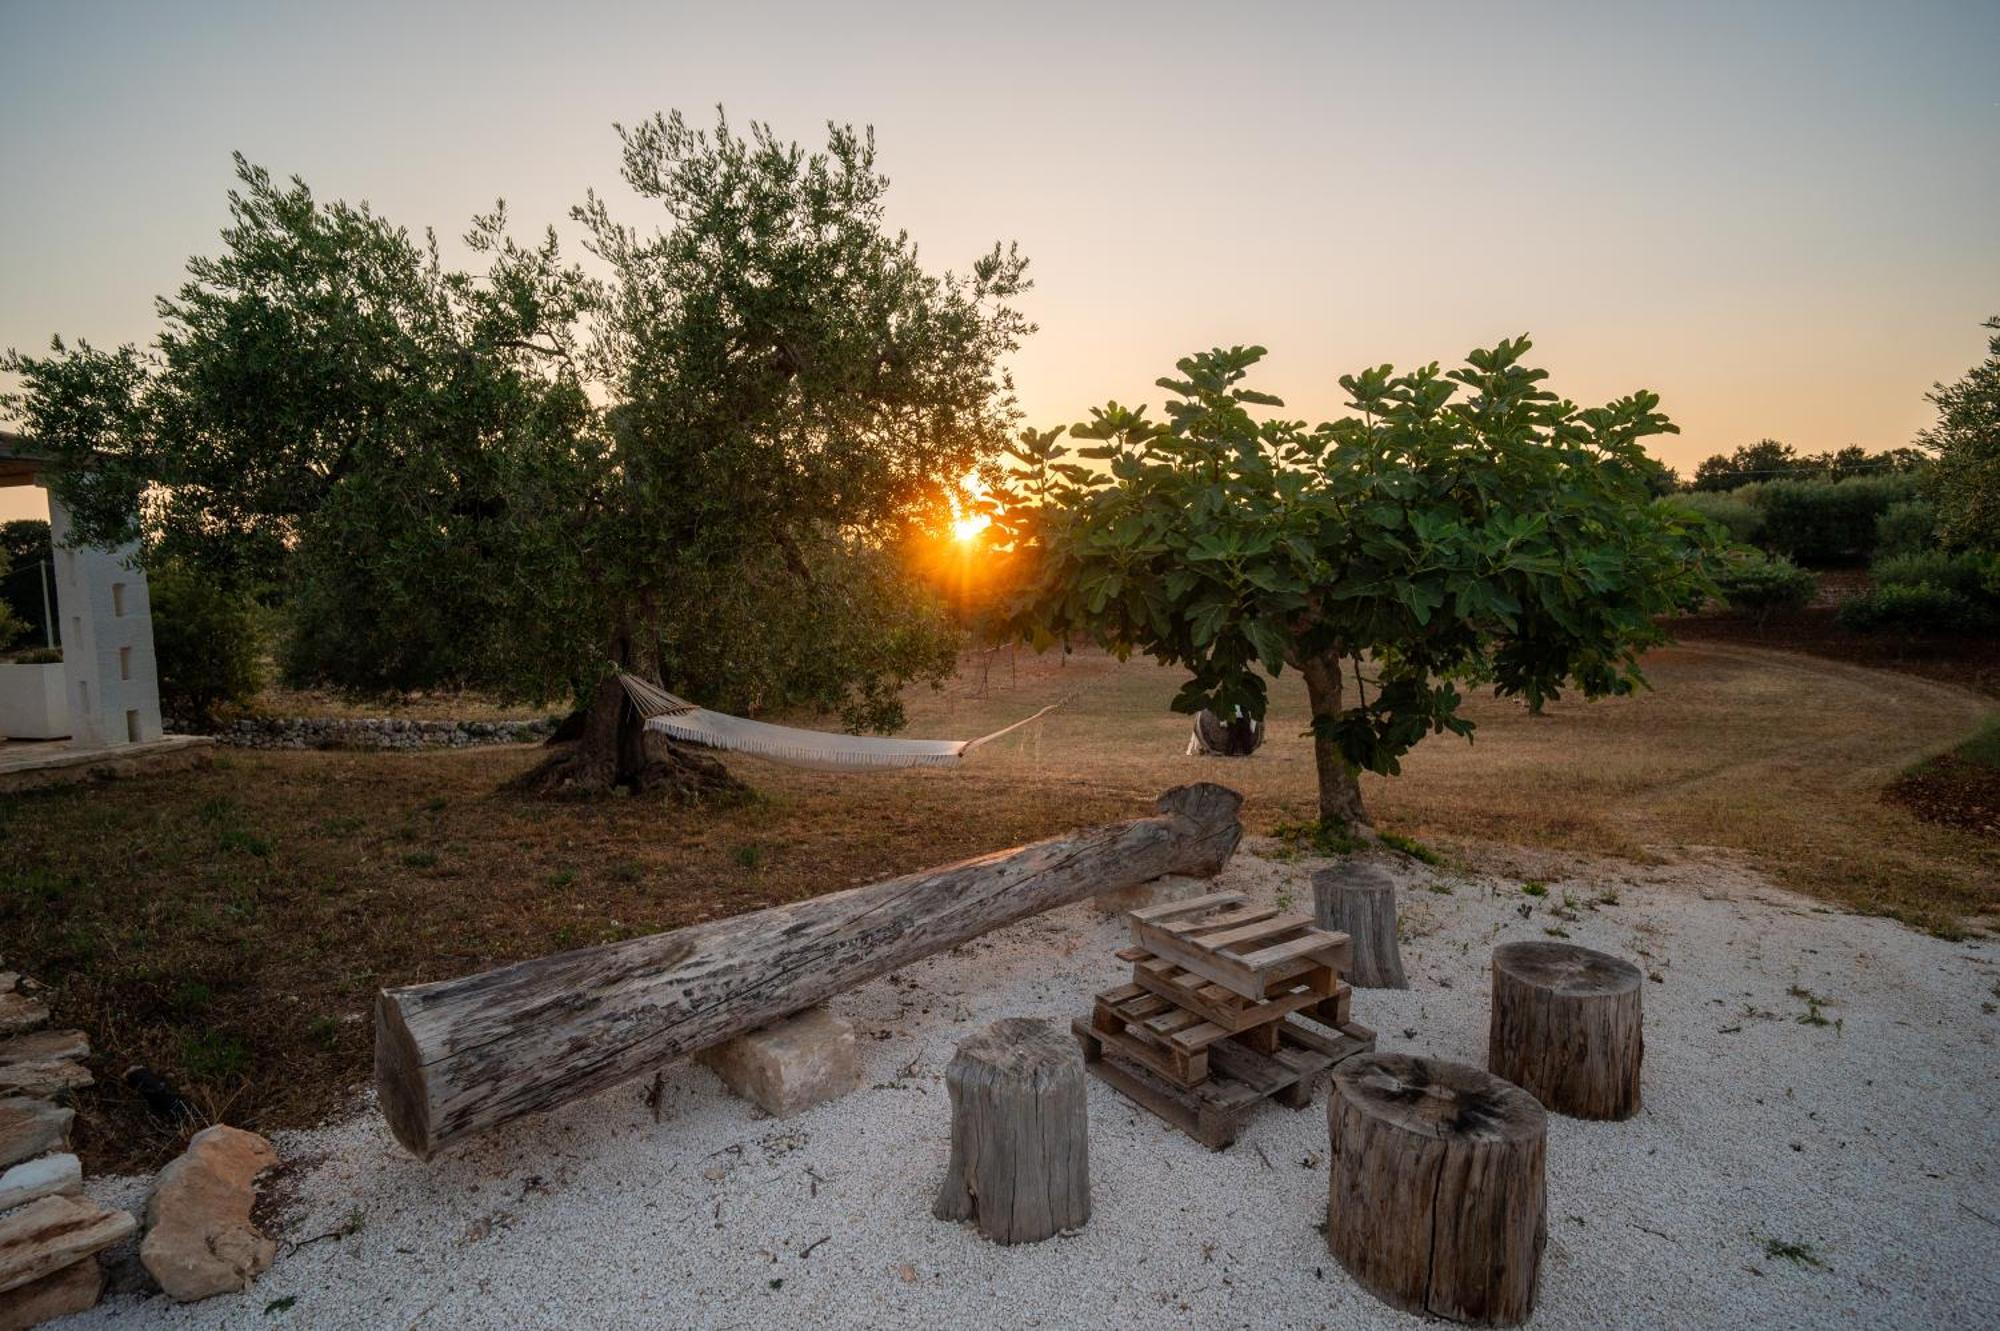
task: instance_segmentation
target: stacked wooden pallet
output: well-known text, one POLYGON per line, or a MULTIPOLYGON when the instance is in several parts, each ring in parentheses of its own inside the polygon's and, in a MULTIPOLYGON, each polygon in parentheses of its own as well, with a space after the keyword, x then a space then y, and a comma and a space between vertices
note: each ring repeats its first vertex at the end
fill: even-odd
POLYGON ((1343 1058, 1374 1048, 1374 1032, 1350 1019, 1351 990, 1339 977, 1350 956, 1348 936, 1316 928, 1309 917, 1251 905, 1238 893, 1218 893, 1129 913, 1133 944, 1118 955, 1133 964, 1132 982, 1097 995, 1092 1016, 1072 1024, 1094 1074, 1215 1150, 1232 1143, 1255 1106, 1269 1098, 1296 1109, 1309 1104, 1318 1078, 1343 1058))

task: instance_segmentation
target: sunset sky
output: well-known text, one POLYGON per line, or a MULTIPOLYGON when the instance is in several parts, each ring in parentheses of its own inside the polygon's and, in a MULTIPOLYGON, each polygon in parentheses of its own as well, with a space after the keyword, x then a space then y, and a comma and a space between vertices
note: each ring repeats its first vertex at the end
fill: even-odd
MULTIPOLYGON (((1013 364, 1030 423, 1068 423, 1104 399, 1158 401, 1151 381, 1196 347, 1256 341, 1273 349, 1261 384, 1309 419, 1338 411, 1337 374, 1374 362, 1421 363, 1528 330, 1559 391, 1585 401, 1650 386, 1685 432, 1656 451, 1685 471, 1700 457, 1769 435, 1805 449, 1901 446, 1931 418, 1923 392, 1982 358, 1981 320, 2000 311, 2000 3, 1563 5, 867 5, 121 5, 0 1, 0 346, 42 348, 52 332, 108 344, 151 337, 153 296, 175 285, 187 254, 216 248, 234 149, 333 198, 366 199, 397 222, 454 237, 499 195, 523 231, 557 222, 595 185, 629 222, 646 218, 618 181, 613 123, 676 107, 705 120, 714 104, 812 142, 827 118, 875 125, 896 224, 909 228, 933 265, 962 267, 996 239, 1017 240, 1034 264, 1028 312, 1042 327, 1013 364)), ((0 490, 0 518, 21 512, 30 492, 0 490)))

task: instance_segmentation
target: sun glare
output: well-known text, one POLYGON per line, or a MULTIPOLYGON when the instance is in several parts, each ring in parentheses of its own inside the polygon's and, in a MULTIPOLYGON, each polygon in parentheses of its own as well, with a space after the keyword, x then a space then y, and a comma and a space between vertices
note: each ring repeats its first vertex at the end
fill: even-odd
MULTIPOLYGON (((950 528, 953 539, 961 544, 972 544, 991 524, 991 516, 983 511, 968 511, 967 502, 961 499, 960 494, 952 494, 949 499, 952 516, 950 528)), ((985 488, 976 471, 970 471, 960 480, 960 492, 969 500, 975 502, 985 494, 985 488)))

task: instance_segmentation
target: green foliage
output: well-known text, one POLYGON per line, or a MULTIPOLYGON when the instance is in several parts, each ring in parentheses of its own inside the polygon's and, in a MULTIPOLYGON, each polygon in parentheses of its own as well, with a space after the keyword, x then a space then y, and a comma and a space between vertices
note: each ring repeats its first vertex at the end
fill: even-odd
POLYGON ((10 640, 6 626, 11 610, 15 636, 44 641, 44 593, 52 610, 57 608, 55 587, 42 566, 51 559, 49 523, 38 519, 18 519, 0 523, 0 647, 5 647, 10 640))
POLYGON ((1350 825, 1338 820, 1319 819, 1308 821, 1282 821, 1273 827, 1272 836, 1282 842, 1291 856, 1305 853, 1333 857, 1353 853, 1364 847, 1364 842, 1355 836, 1350 825))
POLYGON ((901 686, 948 670, 957 639, 935 598, 902 574, 902 540, 975 463, 999 450, 1015 417, 1003 360, 1032 328, 1009 303, 1029 285, 1021 257, 998 246, 958 275, 927 271, 908 236, 886 229, 872 138, 831 126, 825 150, 811 154, 759 127, 698 132, 674 114, 622 131, 625 182, 663 221, 659 231, 621 221, 596 193, 574 213, 608 276, 599 281, 565 260, 552 232, 534 245, 515 242, 499 207, 470 226, 471 270, 446 267, 435 242, 239 161, 223 253, 190 261, 188 282, 161 304, 165 327, 150 349, 54 345, 51 355, 6 357, 21 389, 7 401, 32 433, 64 457, 90 453, 97 466, 68 474, 64 490, 87 540, 143 535, 148 561, 171 559, 284 600, 286 678, 362 691, 468 685, 531 701, 586 694, 612 665, 660 673, 678 691, 725 708, 832 708, 854 727, 899 725, 901 686))
POLYGON ((1905 586, 1930 585, 1950 590, 1973 601, 1990 600, 2000 606, 2000 553, 1930 550, 1877 560, 1870 570, 1876 586, 1905 586))
MULTIPOLYGON (((25 633, 27 626, 24 620, 17 615, 8 601, 0 598, 0 649, 6 648, 25 633)), ((11 571, 11 562, 6 550, 0 550, 0 586, 5 584, 11 571)))
POLYGON ((1952 385, 1936 385, 1928 397, 1938 407, 1938 421, 1918 438, 1921 444, 1938 452, 1937 460, 1927 479, 1928 494, 1937 503, 1939 532, 1948 545, 2000 550, 2000 319, 1998 315, 1983 326, 1996 331, 1988 342, 1988 358, 1952 385))
POLYGON ((213 723, 219 706, 245 704, 261 686, 263 646, 254 606, 246 595, 229 588, 219 577, 199 572, 176 560, 159 560, 147 573, 162 710, 204 725, 213 723))
POLYGON ((1884 585, 1842 603, 1836 618, 1843 627, 1863 632, 1892 632, 1915 636, 1989 632, 1996 624, 1992 609, 1956 590, 1929 583, 1884 585))
POLYGON ((1875 548, 1878 523, 1892 505, 1915 497, 1919 482, 1914 474, 1857 477, 1841 481, 1780 480, 1761 485, 1754 499, 1765 517, 1760 544, 1772 551, 1809 566, 1849 565, 1864 562, 1875 548))
POLYGON ((1776 440, 1766 439, 1738 448, 1730 455, 1713 455, 1698 465, 1693 487, 1696 491, 1713 492, 1729 491, 1757 482, 1787 479, 1838 481, 1855 477, 1876 476, 1924 471, 1929 461, 1920 449, 1900 448, 1872 454, 1858 445, 1806 456, 1776 440))
POLYGON ((1796 610, 1810 604, 1817 592, 1818 579, 1812 572, 1800 568, 1781 556, 1768 556, 1758 551, 1745 549, 1733 552, 1719 564, 1714 575, 1719 596, 1732 608, 1754 615, 1761 624, 1774 610, 1796 610))
POLYGON ((1883 557, 1918 553, 1932 548, 1936 544, 1937 514, 1936 506, 1926 498, 1911 498, 1891 503, 1877 520, 1874 551, 1878 561, 1883 557))
POLYGON ((1742 544, 1756 544, 1763 533, 1763 513, 1752 500, 1753 486, 1730 492, 1692 491, 1661 499, 1659 503, 1672 506, 1680 511, 1696 514, 1721 528, 1731 541, 1742 544))
POLYGON ((1322 813, 1329 811, 1328 761, 1386 775, 1426 733, 1473 731, 1460 712, 1459 682, 1477 675, 1536 706, 1572 685, 1590 697, 1629 692, 1640 684, 1639 653, 1663 637, 1653 618, 1711 590, 1702 568, 1716 547, 1709 527, 1651 501, 1643 437, 1673 430, 1644 391, 1600 408, 1580 409, 1539 387, 1546 373, 1520 364, 1526 338, 1469 354, 1467 367, 1444 373, 1435 364, 1401 376, 1385 365, 1342 378, 1352 415, 1318 426, 1252 413, 1283 404, 1242 384, 1262 348, 1219 349, 1181 360, 1163 423, 1113 402, 1072 433, 1089 443, 1072 462, 1057 432, 1028 432, 1012 452, 1018 464, 1000 491, 998 525, 1033 561, 1013 625, 1040 647, 1083 634, 1122 654, 1136 650, 1190 670, 1175 709, 1265 714, 1266 679, 1293 665, 1305 673, 1322 751, 1322 813))

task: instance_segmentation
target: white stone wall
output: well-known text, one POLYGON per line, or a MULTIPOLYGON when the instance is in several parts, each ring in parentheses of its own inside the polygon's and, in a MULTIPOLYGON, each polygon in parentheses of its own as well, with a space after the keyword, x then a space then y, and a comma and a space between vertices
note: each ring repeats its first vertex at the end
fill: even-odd
POLYGON ((95 547, 65 548, 71 526, 67 509, 51 494, 49 504, 54 560, 60 607, 59 635, 63 651, 73 746, 102 747, 159 739, 162 731, 149 597, 144 573, 135 565, 136 546, 110 550, 95 547))

